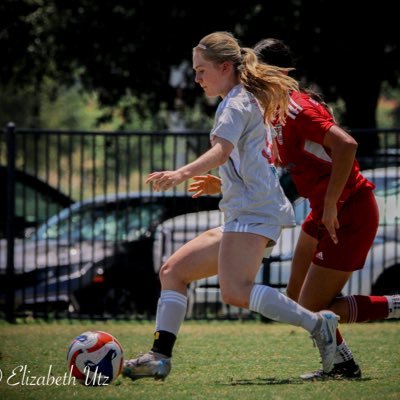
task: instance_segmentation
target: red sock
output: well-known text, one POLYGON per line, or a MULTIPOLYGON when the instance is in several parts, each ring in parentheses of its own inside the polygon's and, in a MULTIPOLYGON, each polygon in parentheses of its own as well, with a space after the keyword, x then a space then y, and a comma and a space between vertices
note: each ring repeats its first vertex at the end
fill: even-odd
POLYGON ((348 303, 349 311, 349 323, 370 321, 377 320, 382 320, 387 318, 389 310, 388 309, 388 302, 386 296, 368 296, 354 295, 352 296, 347 296, 346 298, 348 303))
POLYGON ((343 342, 343 338, 339 330, 340 329, 336 329, 336 334, 337 346, 338 346, 343 342))

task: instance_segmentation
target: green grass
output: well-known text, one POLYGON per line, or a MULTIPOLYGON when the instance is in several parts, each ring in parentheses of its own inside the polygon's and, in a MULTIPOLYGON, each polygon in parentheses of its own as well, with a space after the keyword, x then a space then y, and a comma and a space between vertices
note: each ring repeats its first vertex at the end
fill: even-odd
POLYGON ((27 365, 31 375, 47 375, 50 364, 55 378, 68 372, 66 361, 66 351, 72 339, 85 330, 98 329, 112 333, 123 345, 126 356, 130 357, 150 348, 154 322, 58 322, 48 323, 34 321, 15 325, 0 322, 0 367, 3 377, 0 383, 0 400, 25 399, 85 399, 113 399, 146 400, 171 399, 176 400, 219 399, 223 400, 238 399, 242 400, 275 399, 293 400, 310 399, 339 400, 378 399, 400 399, 400 321, 346 325, 341 325, 342 332, 362 368, 363 379, 355 381, 302 382, 298 375, 319 368, 318 352, 304 330, 283 324, 251 321, 245 322, 198 322, 188 321, 183 325, 175 349, 172 373, 164 382, 144 379, 134 382, 120 377, 108 387, 86 387, 78 384, 59 386, 53 385, 31 386, 6 384, 13 369, 21 365, 27 365))

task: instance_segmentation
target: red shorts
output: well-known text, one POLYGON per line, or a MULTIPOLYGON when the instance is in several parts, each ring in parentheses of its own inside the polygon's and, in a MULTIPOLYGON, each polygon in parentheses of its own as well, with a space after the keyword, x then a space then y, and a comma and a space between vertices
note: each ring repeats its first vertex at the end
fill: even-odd
POLYGON ((338 219, 340 227, 336 232, 339 243, 335 245, 317 213, 311 212, 303 223, 302 228, 306 233, 318 240, 317 249, 312 260, 315 265, 336 270, 347 271, 354 271, 363 268, 368 253, 374 240, 377 230, 379 222, 379 211, 373 191, 369 189, 361 189, 349 198, 346 201, 338 213, 338 219))

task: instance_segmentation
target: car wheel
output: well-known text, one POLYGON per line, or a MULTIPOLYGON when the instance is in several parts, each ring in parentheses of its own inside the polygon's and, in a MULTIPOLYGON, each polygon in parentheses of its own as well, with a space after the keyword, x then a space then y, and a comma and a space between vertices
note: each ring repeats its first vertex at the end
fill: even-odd
POLYGON ((371 294, 374 295, 383 295, 400 294, 400 264, 397 264, 387 269, 381 274, 372 287, 371 294))

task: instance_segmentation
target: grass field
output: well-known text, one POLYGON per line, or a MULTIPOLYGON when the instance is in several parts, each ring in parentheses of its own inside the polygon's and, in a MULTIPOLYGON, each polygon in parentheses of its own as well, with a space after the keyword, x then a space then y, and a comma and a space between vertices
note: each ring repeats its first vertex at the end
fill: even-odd
POLYGON ((362 368, 363 379, 355 381, 302 382, 298 375, 319 368, 319 356, 306 332, 301 329, 278 323, 246 322, 184 322, 175 348, 172 374, 163 382, 145 379, 134 382, 120 377, 111 385, 104 387, 87 387, 80 385, 26 385, 21 373, 12 376, 12 371, 26 365, 26 376, 47 376, 50 366, 53 377, 60 377, 67 373, 66 352, 71 340, 85 330, 98 329, 112 333, 121 342, 128 357, 149 349, 152 341, 153 322, 70 322, 66 321, 49 323, 34 321, 12 325, 0 321, 0 400, 25 399, 76 399, 80 400, 101 399, 157 400, 162 399, 182 400, 279 399, 285 400, 318 399, 330 400, 387 399, 400 400, 400 321, 346 325, 341 325, 342 332, 362 368))

